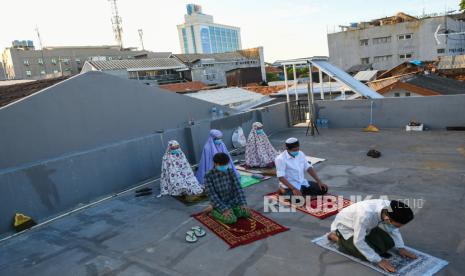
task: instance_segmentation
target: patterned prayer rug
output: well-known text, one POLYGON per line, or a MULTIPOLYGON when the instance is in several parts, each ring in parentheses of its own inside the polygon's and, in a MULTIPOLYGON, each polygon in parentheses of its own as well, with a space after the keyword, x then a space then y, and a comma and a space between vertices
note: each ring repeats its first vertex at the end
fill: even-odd
POLYGON ((200 213, 191 215, 196 219, 203 224, 214 233, 228 244, 232 248, 250 243, 289 230, 289 229, 277 223, 255 211, 251 210, 251 218, 239 218, 235 224, 227 225, 215 220, 210 214, 200 213))
POLYGON ((410 276, 423 275, 421 276, 429 275, 433 275, 446 266, 448 262, 430 255, 408 247, 406 249, 416 254, 418 258, 414 260, 402 257, 393 250, 389 252, 393 255, 387 260, 396 268, 397 272, 395 273, 390 273, 371 263, 339 251, 337 243, 328 240, 326 234, 321 237, 312 240, 312 242, 324 248, 344 256, 356 262, 366 266, 385 275, 401 275, 410 276))
POLYGON ((352 204, 352 201, 344 198, 343 197, 341 202, 338 197, 333 195, 328 194, 322 197, 317 198, 313 198, 309 204, 305 204, 302 206, 294 206, 288 201, 284 201, 283 197, 279 197, 277 192, 266 195, 277 201, 280 205, 287 206, 291 206, 296 209, 300 211, 321 219, 325 219, 338 213, 340 209, 342 209, 352 204), (338 208, 340 204, 342 204, 342 208, 338 208))

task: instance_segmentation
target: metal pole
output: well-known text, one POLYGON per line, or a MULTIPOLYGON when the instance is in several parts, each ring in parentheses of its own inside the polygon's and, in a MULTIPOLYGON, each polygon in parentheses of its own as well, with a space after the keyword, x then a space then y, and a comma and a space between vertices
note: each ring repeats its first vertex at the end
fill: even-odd
POLYGON ((288 81, 287 70, 286 65, 283 65, 285 81, 285 85, 286 97, 288 113, 288 118, 289 126, 292 126, 291 111, 290 99, 289 95, 288 86, 288 81))
POLYGON ((299 100, 297 90, 297 83, 296 70, 296 66, 297 65, 293 64, 293 70, 294 86, 294 91, 296 99, 297 102, 299 100))
POLYGON ((321 70, 319 67, 319 74, 320 90, 320 94, 321 100, 324 100, 323 82, 323 75, 321 70))
POLYGON ((329 75, 329 93, 330 97, 329 97, 331 101, 332 97, 332 91, 331 82, 331 78, 329 75))

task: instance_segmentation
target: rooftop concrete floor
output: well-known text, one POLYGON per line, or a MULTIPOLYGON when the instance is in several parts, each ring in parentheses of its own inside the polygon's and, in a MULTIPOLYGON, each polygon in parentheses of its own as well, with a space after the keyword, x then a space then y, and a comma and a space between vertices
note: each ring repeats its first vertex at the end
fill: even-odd
MULTIPOLYGON (((333 218, 321 220, 302 213, 270 213, 266 215, 292 230, 253 243, 230 250, 227 244, 210 232, 193 245, 184 242, 185 233, 190 227, 200 224, 189 215, 204 208, 205 204, 188 207, 170 197, 157 198, 153 196, 135 198, 132 192, 124 194, 27 232, 0 244, 0 275, 348 275, 377 275, 372 270, 312 244, 311 239, 322 235, 328 231, 333 218)), ((331 193, 346 195, 387 195, 393 198, 425 199, 423 208, 415 210, 415 220, 401 230, 407 245, 447 260, 451 263, 438 274, 443 275, 464 275, 465 264, 465 132, 434 131, 419 133, 408 133, 398 130, 383 130, 378 133, 364 133, 358 130, 337 129, 321 130, 321 135, 314 137, 305 137, 305 128, 293 128, 272 136, 271 141, 280 149, 284 139, 293 136, 300 138, 303 151, 310 155, 328 159, 315 168, 330 187, 331 193), (372 159, 365 155, 369 148, 376 148, 382 152, 382 158, 372 159)), ((276 178, 251 187, 245 190, 250 205, 257 210, 263 210, 263 195, 276 189, 276 178)), ((158 190, 158 181, 148 184, 158 190)))

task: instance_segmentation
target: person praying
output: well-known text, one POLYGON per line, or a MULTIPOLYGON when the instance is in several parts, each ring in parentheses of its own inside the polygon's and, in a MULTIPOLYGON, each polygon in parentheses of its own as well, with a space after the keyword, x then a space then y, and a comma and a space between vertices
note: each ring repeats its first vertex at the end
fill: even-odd
POLYGON ((406 249, 399 228, 413 220, 414 215, 410 207, 402 202, 394 200, 391 201, 382 199, 372 199, 355 203, 341 210, 336 216, 331 226, 331 231, 328 235, 328 239, 337 243, 342 251, 361 259, 375 264, 387 272, 393 273, 397 271, 388 260, 391 255, 387 252, 393 248, 397 248, 398 254, 404 257, 412 259, 417 259, 416 255, 406 249))
POLYGON ((221 152, 214 154, 213 159, 214 167, 205 176, 205 188, 210 201, 211 211, 212 216, 219 221, 226 224, 232 224, 236 222, 238 218, 246 217, 250 217, 250 210, 247 206, 246 198, 240 184, 240 180, 236 175, 229 165, 231 160, 227 154, 221 152))
POLYGON ((196 177, 199 183, 203 186, 204 182, 205 174, 214 167, 213 156, 217 153, 221 152, 227 154, 230 161, 228 166, 229 166, 236 176, 240 179, 240 175, 237 171, 227 148, 223 141, 223 134, 220 130, 212 129, 210 132, 209 138, 204 146, 201 158, 198 169, 196 173, 196 177))
POLYGON ((275 166, 274 161, 278 154, 278 153, 272 145, 263 129, 263 125, 259 122, 255 122, 252 126, 252 130, 251 130, 247 140, 245 155, 245 163, 246 167, 253 168, 271 168, 275 166))

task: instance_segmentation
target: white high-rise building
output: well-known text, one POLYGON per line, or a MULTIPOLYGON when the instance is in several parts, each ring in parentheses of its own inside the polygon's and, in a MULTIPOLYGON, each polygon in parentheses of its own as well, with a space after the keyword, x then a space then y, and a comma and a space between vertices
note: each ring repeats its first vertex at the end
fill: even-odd
POLYGON ((185 20, 184 24, 177 25, 180 44, 182 53, 184 54, 201 53, 220 53, 241 50, 242 46, 241 45, 240 28, 236 27, 213 23, 213 16, 202 13, 201 5, 189 4, 187 6, 187 14, 184 15, 185 20))

